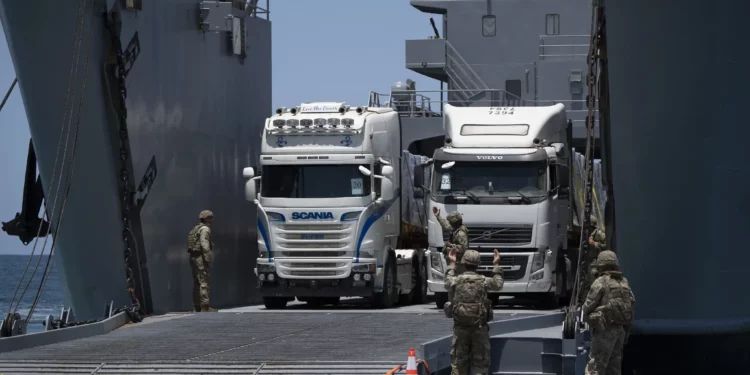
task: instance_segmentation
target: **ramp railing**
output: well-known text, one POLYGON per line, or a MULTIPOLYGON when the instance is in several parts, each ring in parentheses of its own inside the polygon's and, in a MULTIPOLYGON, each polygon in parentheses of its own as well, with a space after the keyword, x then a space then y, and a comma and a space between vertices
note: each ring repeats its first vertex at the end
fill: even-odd
MULTIPOLYGON (((491 356, 489 373, 500 374, 539 374, 552 373, 570 375, 584 373, 587 352, 586 345, 587 338, 585 332, 570 340, 563 340, 562 335, 562 323, 565 317, 564 311, 549 314, 496 321, 490 322, 491 356)), ((446 336, 442 338, 424 343, 420 347, 419 357, 426 361, 432 374, 442 374, 450 372, 451 361, 450 354, 452 336, 446 336)))

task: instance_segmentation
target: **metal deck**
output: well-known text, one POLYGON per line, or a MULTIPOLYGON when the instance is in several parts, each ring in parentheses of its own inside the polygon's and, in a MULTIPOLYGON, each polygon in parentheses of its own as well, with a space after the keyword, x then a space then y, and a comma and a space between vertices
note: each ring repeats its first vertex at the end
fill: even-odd
MULTIPOLYGON (((162 374, 181 373, 308 374, 383 374, 396 365, 405 363, 409 347, 419 348, 422 343, 450 335, 452 324, 434 304, 411 306, 385 310, 370 310, 358 304, 345 304, 329 310, 307 310, 305 304, 295 304, 284 310, 270 311, 260 306, 223 310, 219 313, 177 314, 149 318, 138 324, 129 324, 108 334, 0 354, 0 374, 54 373, 158 373, 162 374)), ((506 309, 496 310, 495 321, 537 315, 544 311, 506 309)))

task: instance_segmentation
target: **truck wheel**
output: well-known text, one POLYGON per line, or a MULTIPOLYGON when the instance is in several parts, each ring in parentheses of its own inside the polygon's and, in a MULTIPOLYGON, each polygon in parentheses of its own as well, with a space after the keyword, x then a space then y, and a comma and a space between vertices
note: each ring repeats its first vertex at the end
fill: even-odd
POLYGON ((263 302, 266 308, 269 309, 282 309, 286 307, 288 301, 286 298, 270 297, 263 297, 263 302))
POLYGON ((385 309, 393 307, 398 298, 396 295, 396 271, 393 258, 386 263, 384 273, 383 291, 379 293, 376 293, 374 303, 376 308, 381 309, 385 309))
POLYGON ((436 307, 439 309, 443 309, 445 304, 448 302, 448 295, 449 294, 440 292, 441 293, 435 293, 436 303, 436 307))
MULTIPOLYGON (((415 304, 423 304, 427 302, 427 298, 428 288, 427 281, 428 277, 427 260, 425 259, 419 267, 419 272, 417 273, 416 284, 415 288, 411 291, 414 293, 413 302, 415 304)), ((419 265, 419 263, 416 264, 419 265)))

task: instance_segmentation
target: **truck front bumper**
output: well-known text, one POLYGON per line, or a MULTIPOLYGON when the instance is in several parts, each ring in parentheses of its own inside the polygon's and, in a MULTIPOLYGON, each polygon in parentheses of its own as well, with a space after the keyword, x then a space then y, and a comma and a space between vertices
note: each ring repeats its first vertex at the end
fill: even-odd
POLYGON ((277 279, 273 281, 259 281, 259 289, 261 297, 371 297, 374 293, 374 276, 370 281, 360 280, 354 280, 354 276, 350 275, 349 277, 341 279, 277 279))
MULTIPOLYGON (((493 294, 508 295, 514 296, 517 295, 522 295, 528 293, 544 293, 552 291, 552 281, 533 281, 529 282, 523 281, 505 281, 502 289, 499 293, 493 292, 489 292, 493 294)), ((434 293, 447 292, 443 281, 432 280, 428 280, 428 289, 434 293)))

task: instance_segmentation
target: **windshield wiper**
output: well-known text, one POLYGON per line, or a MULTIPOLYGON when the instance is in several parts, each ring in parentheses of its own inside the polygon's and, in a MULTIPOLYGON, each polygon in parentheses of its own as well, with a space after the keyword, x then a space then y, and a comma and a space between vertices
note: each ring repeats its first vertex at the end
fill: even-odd
POLYGON ((531 203, 531 199, 527 196, 523 194, 520 190, 519 190, 515 192, 520 195, 522 198, 522 200, 524 200, 529 204, 531 203))
POLYGON ((464 195, 470 198, 475 202, 477 203, 481 203, 480 199, 473 193, 465 189, 458 189, 450 191, 452 196, 460 195, 464 195))
POLYGON ((473 193, 467 190, 465 190, 465 194, 471 198, 477 203, 481 203, 480 199, 473 193))

